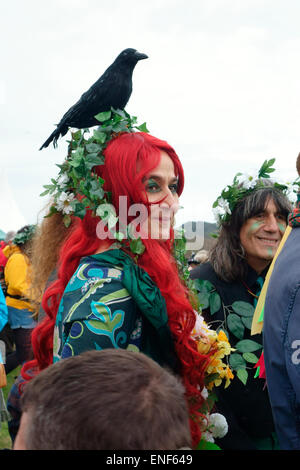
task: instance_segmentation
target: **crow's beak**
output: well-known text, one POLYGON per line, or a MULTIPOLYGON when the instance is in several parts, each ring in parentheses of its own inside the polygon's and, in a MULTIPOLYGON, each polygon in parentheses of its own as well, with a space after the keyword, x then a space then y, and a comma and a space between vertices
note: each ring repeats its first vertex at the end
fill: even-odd
POLYGON ((148 58, 148 56, 146 54, 137 52, 136 51, 135 56, 137 60, 142 60, 148 58))

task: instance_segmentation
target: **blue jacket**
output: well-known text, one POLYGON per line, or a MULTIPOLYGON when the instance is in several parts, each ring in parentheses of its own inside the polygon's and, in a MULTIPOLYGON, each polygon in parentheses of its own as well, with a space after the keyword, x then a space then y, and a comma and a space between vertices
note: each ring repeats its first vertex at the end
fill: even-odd
POLYGON ((8 311, 6 303, 6 300, 1 287, 0 288, 0 333, 8 321, 8 311))
POLYGON ((300 262, 299 258, 300 250, 300 227, 293 228, 276 262, 270 280, 265 301, 263 337, 264 341, 264 353, 268 388, 276 430, 281 449, 292 450, 300 449, 300 262))

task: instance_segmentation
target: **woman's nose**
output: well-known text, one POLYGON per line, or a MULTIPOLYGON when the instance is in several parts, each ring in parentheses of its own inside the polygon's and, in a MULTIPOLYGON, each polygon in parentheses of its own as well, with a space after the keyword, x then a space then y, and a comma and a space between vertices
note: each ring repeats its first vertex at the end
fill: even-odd
POLYGON ((167 188, 165 197, 160 206, 171 207, 174 205, 178 205, 178 197, 177 193, 172 192, 169 188, 168 190, 167 188))

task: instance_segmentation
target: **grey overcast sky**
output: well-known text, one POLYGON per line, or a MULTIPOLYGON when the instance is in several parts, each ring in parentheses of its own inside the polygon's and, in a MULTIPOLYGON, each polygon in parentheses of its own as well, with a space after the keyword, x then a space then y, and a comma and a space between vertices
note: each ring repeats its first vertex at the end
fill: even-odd
POLYGON ((0 24, 1 60, 0 93, 0 146, 1 170, 6 176, 16 203, 28 223, 34 223, 48 199, 39 197, 43 187, 58 172, 55 164, 63 161, 67 149, 66 138, 60 140, 57 149, 38 150, 67 109, 94 83, 121 50, 131 46, 148 55, 150 59, 138 63, 133 76, 133 92, 127 107, 128 112, 147 122, 150 132, 172 144, 181 158, 185 171, 186 185, 181 201, 183 207, 176 221, 199 220, 214 221, 211 209, 212 203, 237 172, 259 167, 266 158, 275 158, 278 178, 296 179, 295 161, 300 149, 300 2, 295 0, 138 0, 109 2, 101 0, 11 0, 7 2, 1 0, 0 24))

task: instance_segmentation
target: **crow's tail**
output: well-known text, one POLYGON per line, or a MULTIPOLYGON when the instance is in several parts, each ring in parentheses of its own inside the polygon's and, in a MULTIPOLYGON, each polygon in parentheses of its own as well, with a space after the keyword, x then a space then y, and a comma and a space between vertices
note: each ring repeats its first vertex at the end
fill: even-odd
POLYGON ((57 141, 61 134, 61 136, 63 136, 67 133, 68 129, 67 125, 62 127, 58 126, 52 133, 48 138, 43 144, 40 148, 39 150, 42 150, 43 148, 47 148, 52 141, 53 141, 53 144, 54 148, 57 147, 57 141))

